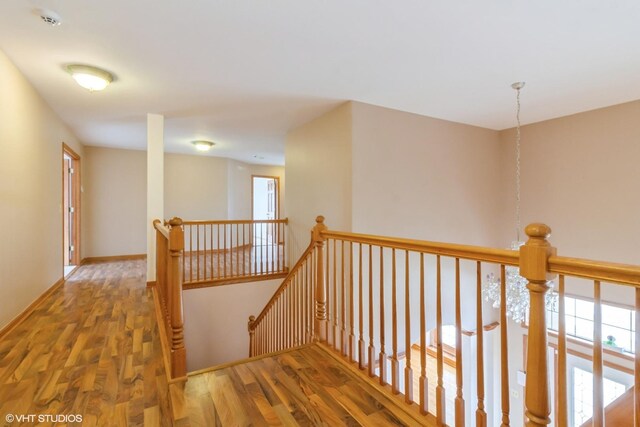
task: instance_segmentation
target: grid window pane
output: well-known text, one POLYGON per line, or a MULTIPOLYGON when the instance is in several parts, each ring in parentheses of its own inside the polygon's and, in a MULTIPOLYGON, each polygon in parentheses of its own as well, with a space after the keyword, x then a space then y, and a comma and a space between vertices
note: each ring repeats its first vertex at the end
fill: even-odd
POLYGON ((581 300, 576 298, 575 303, 576 308, 575 309, 576 317, 578 317, 589 320, 593 320, 594 303, 590 301, 581 300))
POLYGON ((565 296, 565 314, 569 316, 575 316, 575 298, 565 296))
POLYGON ((576 327, 576 336, 592 341, 593 341, 594 325, 593 321, 579 318, 576 318, 575 329, 576 327))
POLYGON ((603 304, 602 309, 603 323, 625 329, 630 329, 631 325, 631 310, 626 309, 603 304))

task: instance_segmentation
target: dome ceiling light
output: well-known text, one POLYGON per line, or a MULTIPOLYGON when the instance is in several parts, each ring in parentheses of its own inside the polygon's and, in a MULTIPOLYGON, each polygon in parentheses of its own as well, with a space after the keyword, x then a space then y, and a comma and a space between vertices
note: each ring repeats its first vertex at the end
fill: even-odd
POLYGON ((73 64, 66 66, 66 69, 80 86, 87 89, 92 92, 95 91, 100 91, 106 88, 114 79, 113 75, 107 71, 92 66, 80 64, 73 64))
POLYGON ((204 152, 209 150, 215 145, 213 142, 204 140, 194 140, 196 141, 192 141, 192 143, 198 151, 200 151, 204 152))

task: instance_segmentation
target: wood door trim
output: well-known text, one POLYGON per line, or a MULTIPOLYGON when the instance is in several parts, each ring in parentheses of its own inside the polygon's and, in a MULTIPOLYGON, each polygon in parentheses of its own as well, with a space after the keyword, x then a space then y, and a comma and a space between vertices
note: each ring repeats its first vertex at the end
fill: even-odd
MULTIPOLYGON (((81 212, 82 208, 81 203, 81 158, 75 151, 64 142, 62 142, 62 146, 63 164, 64 162, 64 155, 66 154, 73 159, 73 165, 74 173, 71 177, 73 190, 70 196, 70 200, 74 209, 73 235, 74 239, 71 243, 74 247, 73 255, 69 261, 71 265, 80 265, 81 259, 80 257, 81 253, 81 212)), ((69 249, 63 247, 63 266, 65 261, 64 251, 69 249)), ((62 203, 64 207, 64 190, 63 188, 62 199, 62 203)), ((63 168, 62 173, 63 177, 62 180, 64 186, 64 176, 65 172, 63 168)), ((64 233, 64 217, 65 213, 64 211, 62 220, 64 233)), ((63 245, 64 247, 64 238, 63 245)))

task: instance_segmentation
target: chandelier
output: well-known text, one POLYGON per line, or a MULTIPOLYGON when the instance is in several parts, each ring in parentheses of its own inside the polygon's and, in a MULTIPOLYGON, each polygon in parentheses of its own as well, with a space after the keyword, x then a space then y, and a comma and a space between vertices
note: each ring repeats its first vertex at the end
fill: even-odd
MULTIPOLYGON (((506 315, 511 318, 516 322, 520 323, 525 322, 529 306, 529 293, 527 289, 528 280, 519 275, 519 267, 508 266, 505 268, 506 290, 506 315)), ((512 242, 511 247, 512 250, 517 250, 525 243, 520 240, 520 157, 521 153, 520 148, 521 134, 520 129, 521 125, 520 120, 520 91, 524 86, 525 82, 517 82, 510 85, 516 92, 516 102, 517 106, 516 115, 517 124, 516 131, 516 241, 512 242)), ((493 273, 489 273, 482 285, 482 293, 486 301, 493 301, 493 308, 499 308, 501 303, 501 280, 493 273)), ((558 297, 556 292, 552 288, 546 295, 546 305, 547 309, 555 310, 558 297)))

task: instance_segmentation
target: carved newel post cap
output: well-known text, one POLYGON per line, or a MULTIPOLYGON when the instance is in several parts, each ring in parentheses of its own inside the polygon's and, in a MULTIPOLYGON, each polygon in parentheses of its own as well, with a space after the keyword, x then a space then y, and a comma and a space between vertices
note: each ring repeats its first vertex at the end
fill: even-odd
POLYGON ((320 215, 316 217, 316 223, 320 224, 324 223, 325 217, 321 215, 320 215))
POLYGON ((182 219, 178 217, 175 217, 169 220, 169 224, 172 226, 180 226, 183 224, 183 220, 182 219))
POLYGON ((254 322, 256 318, 254 317, 256 316, 251 315, 250 317, 249 315, 249 320, 250 322, 254 322))
POLYGON ((545 224, 541 223, 532 223, 525 228, 526 233, 530 238, 547 239, 551 236, 551 228, 545 224))

